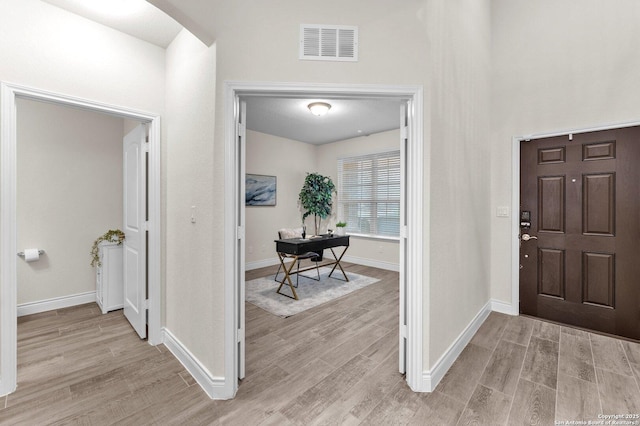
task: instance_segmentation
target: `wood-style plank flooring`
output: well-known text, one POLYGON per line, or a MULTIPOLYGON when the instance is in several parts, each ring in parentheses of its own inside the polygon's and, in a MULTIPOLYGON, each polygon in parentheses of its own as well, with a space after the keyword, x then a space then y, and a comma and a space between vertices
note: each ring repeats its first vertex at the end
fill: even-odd
MULTIPOLYGON (((235 400, 211 401, 164 346, 152 347, 137 338, 119 310, 102 316, 95 303, 18 318, 18 391, 0 399, 0 424, 186 425, 215 424, 235 425, 378 424, 454 425, 481 424, 554 424, 554 420, 598 420, 598 414, 640 414, 640 345, 532 319, 492 313, 432 394, 413 394, 397 371, 397 344, 398 274, 350 264, 346 270, 379 277, 381 281, 355 293, 284 320, 247 303, 247 376, 241 383, 235 400)), ((275 272, 273 267, 247 272, 247 280, 275 272)))

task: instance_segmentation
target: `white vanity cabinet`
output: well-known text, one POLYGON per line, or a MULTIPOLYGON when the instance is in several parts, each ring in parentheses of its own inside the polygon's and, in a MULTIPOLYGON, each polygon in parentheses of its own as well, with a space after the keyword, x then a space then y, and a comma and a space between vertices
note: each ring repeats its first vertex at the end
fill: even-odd
POLYGON ((104 315, 111 310, 123 309, 123 246, 116 243, 106 242, 99 243, 99 253, 101 264, 96 270, 96 300, 104 315))

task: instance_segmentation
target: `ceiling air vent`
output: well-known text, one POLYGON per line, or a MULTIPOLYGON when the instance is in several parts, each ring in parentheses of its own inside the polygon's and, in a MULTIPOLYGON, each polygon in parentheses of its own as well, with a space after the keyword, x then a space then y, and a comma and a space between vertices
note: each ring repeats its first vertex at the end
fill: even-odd
POLYGON ((358 28, 354 26, 318 25, 302 24, 300 28, 300 59, 311 60, 338 61, 358 61, 358 28))

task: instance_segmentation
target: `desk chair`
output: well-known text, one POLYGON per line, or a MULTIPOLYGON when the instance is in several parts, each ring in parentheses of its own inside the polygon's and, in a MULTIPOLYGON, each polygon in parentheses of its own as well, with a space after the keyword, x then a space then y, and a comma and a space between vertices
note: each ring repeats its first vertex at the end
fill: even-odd
MULTIPOLYGON (((320 261, 320 254, 313 252, 308 252, 297 256, 297 260, 296 283, 294 287, 298 288, 299 277, 301 274, 299 273, 301 260, 308 259, 316 263, 317 278, 305 275, 302 276, 316 281, 320 281, 318 262, 320 261)), ((278 239, 302 238, 302 228, 283 228, 278 231, 278 239)), ((279 273, 282 268, 282 264, 280 264, 277 272, 274 278, 275 281, 279 282, 277 278, 279 273)), ((284 253, 280 253, 280 255, 286 258, 293 258, 296 256, 284 253)))

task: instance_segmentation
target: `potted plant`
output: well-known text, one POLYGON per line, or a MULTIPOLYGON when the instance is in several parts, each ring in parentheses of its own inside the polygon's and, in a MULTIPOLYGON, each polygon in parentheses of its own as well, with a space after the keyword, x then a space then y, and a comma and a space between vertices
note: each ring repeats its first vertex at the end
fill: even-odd
POLYGON ((337 222, 335 226, 336 226, 336 235, 343 236, 345 235, 345 232, 347 224, 348 223, 340 221, 342 222, 337 222))
POLYGON ((101 265, 99 254, 99 244, 104 241, 111 242, 116 242, 119 246, 124 241, 125 235, 123 231, 118 229, 114 230, 110 230, 95 240, 92 246, 91 253, 92 260, 91 261, 91 267, 100 267, 101 265))
POLYGON ((335 186, 330 177, 324 176, 317 173, 308 173, 305 179, 304 184, 299 194, 299 200, 301 205, 305 211, 302 218, 303 223, 309 215, 314 215, 315 236, 319 234, 320 224, 321 220, 327 217, 331 214, 333 193, 336 193, 335 186))

